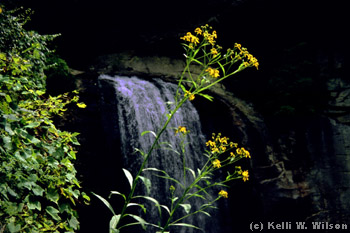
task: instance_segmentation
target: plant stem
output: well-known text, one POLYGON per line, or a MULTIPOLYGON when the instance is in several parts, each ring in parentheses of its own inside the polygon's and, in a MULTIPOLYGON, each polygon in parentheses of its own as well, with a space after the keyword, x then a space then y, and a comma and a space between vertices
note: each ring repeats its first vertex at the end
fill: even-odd
POLYGON ((139 177, 142 172, 144 168, 147 163, 149 157, 158 143, 159 139, 162 134, 166 129, 172 118, 177 111, 188 98, 189 97, 184 97, 181 101, 175 108, 171 113, 167 120, 160 131, 158 133, 152 145, 147 154, 136 175, 132 185, 131 190, 125 202, 122 210, 120 215, 120 219, 118 224, 125 215, 125 212, 128 205, 133 197, 136 187, 139 177))

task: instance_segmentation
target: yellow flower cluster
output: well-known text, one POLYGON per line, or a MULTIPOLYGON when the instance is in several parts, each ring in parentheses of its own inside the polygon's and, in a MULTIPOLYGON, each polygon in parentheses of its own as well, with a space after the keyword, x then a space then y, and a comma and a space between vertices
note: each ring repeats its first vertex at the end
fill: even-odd
POLYGON ((220 160, 216 159, 212 162, 214 168, 220 168, 221 166, 220 160))
POLYGON ((220 76, 219 74, 219 70, 211 68, 212 67, 210 67, 205 70, 205 71, 209 73, 209 75, 213 77, 214 78, 216 78, 220 76))
POLYGON ((218 56, 218 52, 216 48, 212 48, 211 50, 211 54, 215 57, 217 54, 218 56))
POLYGON ((257 59, 251 54, 247 51, 248 50, 240 45, 242 44, 235 43, 234 48, 236 48, 240 51, 239 52, 237 55, 238 58, 244 61, 243 64, 246 67, 252 66, 256 67, 257 70, 259 65, 259 64, 257 59))
POLYGON ((188 96, 190 101, 194 100, 195 99, 195 95, 190 92, 186 90, 184 96, 187 97, 188 96))
POLYGON ((249 151, 245 150, 245 148, 241 147, 243 148, 238 148, 236 149, 236 153, 239 155, 241 155, 247 158, 251 158, 249 151))
POLYGON ((206 26, 201 26, 201 28, 197 28, 195 29, 195 33, 198 35, 202 35, 206 41, 207 41, 213 46, 214 46, 216 42, 215 39, 217 39, 217 33, 214 29, 210 34, 210 30, 213 28, 208 25, 204 25, 206 26))
POLYGON ((176 128, 175 134, 180 133, 186 134, 188 132, 186 128, 187 127, 181 126, 179 126, 177 130, 176 128))
MULTIPOLYGON (((194 35, 190 32, 187 32, 185 36, 181 37, 180 38, 180 39, 190 42, 189 47, 189 48, 193 49, 194 47, 195 46, 200 43, 198 36, 200 35, 203 36, 204 40, 205 41, 206 41, 213 46, 215 45, 217 37, 217 33, 214 29, 211 33, 212 27, 205 25, 206 26, 197 27, 194 31, 196 35, 194 35)), ((218 54, 217 51, 213 50, 212 53, 214 55, 218 54)))
POLYGON ((244 182, 248 180, 249 180, 249 174, 247 169, 246 171, 244 171, 242 172, 243 180, 244 182))
POLYGON ((236 172, 240 175, 242 175, 242 178, 244 182, 248 180, 249 180, 249 174, 248 170, 242 171, 241 166, 236 166, 236 172))
POLYGON ((229 138, 225 137, 221 137, 221 133, 220 132, 217 136, 214 132, 212 135, 212 140, 210 140, 206 142, 206 146, 210 147, 211 152, 214 153, 222 153, 224 152, 229 148, 237 147, 237 144, 232 142, 228 142, 229 140, 229 138))
POLYGON ((179 38, 181 39, 189 42, 195 44, 193 45, 197 45, 199 43, 199 39, 198 37, 193 35, 189 32, 187 32, 185 36, 179 38))
POLYGON ((228 198, 228 193, 226 191, 222 190, 219 192, 219 196, 223 197, 224 198, 228 198))

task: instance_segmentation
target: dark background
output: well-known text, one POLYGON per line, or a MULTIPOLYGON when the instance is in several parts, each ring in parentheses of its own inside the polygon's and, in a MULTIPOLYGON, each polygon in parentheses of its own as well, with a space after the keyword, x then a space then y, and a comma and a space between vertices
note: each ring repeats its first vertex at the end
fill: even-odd
MULTIPOLYGON (((61 33, 62 35, 56 42, 58 51, 72 66, 85 67, 98 55, 126 50, 133 50, 144 51, 148 53, 160 53, 173 56, 181 54, 178 39, 181 34, 197 26, 208 23, 215 27, 223 45, 231 46, 235 42, 240 42, 255 52, 256 56, 262 58, 270 55, 270 59, 277 58, 276 50, 292 46, 300 42, 309 42, 317 46, 330 49, 341 48, 347 44, 348 32, 347 24, 349 18, 347 11, 346 1, 336 0, 329 1, 319 0, 225 0, 215 0, 139 1, 102 0, 98 1, 70 0, 34 1, 28 0, 11 0, 12 5, 21 5, 31 8, 35 12, 27 27, 38 31, 43 34, 61 33)), ((262 64, 267 59, 260 59, 262 64)))

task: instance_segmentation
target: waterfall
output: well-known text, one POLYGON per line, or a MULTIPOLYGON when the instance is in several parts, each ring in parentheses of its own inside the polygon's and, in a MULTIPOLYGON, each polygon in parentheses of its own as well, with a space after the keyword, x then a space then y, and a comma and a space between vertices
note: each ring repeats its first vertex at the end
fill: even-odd
MULTIPOLYGON (((165 82, 159 79, 153 79, 149 81, 143 80, 136 77, 127 77, 102 75, 98 78, 101 81, 107 82, 114 87, 116 102, 116 116, 120 141, 120 152, 122 155, 123 167, 127 169, 134 175, 135 175, 143 159, 141 155, 133 151, 137 148, 147 153, 153 142, 154 136, 150 133, 141 136, 142 132, 151 130, 157 133, 164 124, 166 120, 166 115, 173 106, 174 98, 176 92, 177 86, 171 83, 165 82)), ((181 151, 179 135, 175 135, 175 129, 179 126, 185 126, 190 132, 186 137, 187 144, 185 148, 185 160, 186 166, 195 170, 202 165, 205 160, 203 153, 205 144, 205 138, 201 130, 201 126, 199 116, 195 108, 190 101, 186 101, 173 118, 169 124, 167 129, 160 138, 160 142, 168 142, 174 150, 181 151)), ((188 172, 184 179, 182 167, 182 159, 180 155, 170 150, 164 149, 156 149, 149 158, 147 166, 165 170, 172 176, 184 183, 191 182, 193 178, 188 172)), ((151 196, 157 199, 160 203, 169 205, 170 192, 169 189, 170 185, 177 186, 170 181, 162 179, 152 175, 151 172, 144 172, 144 176, 148 177, 152 181, 151 196)), ((213 232, 205 228, 218 229, 214 219, 201 214, 183 221, 204 228, 205 232, 213 232)), ((147 205, 146 207, 152 209, 147 211, 146 219, 156 223, 155 219, 159 218, 157 208, 152 208, 147 205)), ((198 232, 192 228, 181 227, 170 231, 173 233, 183 233, 198 232)), ((198 208, 202 203, 201 201, 191 202, 193 209, 198 208)), ((146 188, 140 188, 136 191, 146 193, 146 188)), ((175 190, 175 194, 179 194, 179 188, 175 190)), ((155 232, 155 229, 150 229, 149 232, 155 232)), ((163 215, 167 215, 165 211, 163 215)))

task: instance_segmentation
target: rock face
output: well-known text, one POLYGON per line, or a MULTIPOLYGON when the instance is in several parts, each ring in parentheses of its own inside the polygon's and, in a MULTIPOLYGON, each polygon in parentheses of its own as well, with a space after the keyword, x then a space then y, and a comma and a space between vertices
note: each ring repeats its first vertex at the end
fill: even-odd
MULTIPOLYGON (((249 230, 249 223, 256 220, 273 221, 304 221, 310 224, 315 221, 327 221, 331 223, 349 224, 350 211, 350 144, 348 139, 350 135, 349 114, 350 99, 349 95, 350 85, 341 77, 325 72, 321 75, 329 76, 328 89, 331 97, 326 114, 317 116, 271 122, 265 119, 256 111, 252 105, 236 97, 222 86, 218 86, 210 93, 215 96, 216 104, 200 101, 194 102, 200 114, 204 132, 208 135, 212 132, 222 132, 242 144, 251 151, 252 157, 250 164, 244 164, 250 167, 251 177, 249 184, 245 185, 234 185, 230 191, 233 197, 240 199, 239 203, 232 201, 231 207, 235 209, 241 209, 240 215, 234 212, 226 221, 229 226, 232 216, 237 220, 236 224, 242 231, 249 230)), ((172 82, 184 66, 183 61, 164 57, 140 57, 125 53, 102 57, 93 70, 95 79, 99 73, 125 75, 137 75, 146 79, 150 77, 157 77, 172 82)), ((83 74, 80 78, 81 89, 85 88, 86 83, 91 83, 91 78, 86 78, 83 74)))

